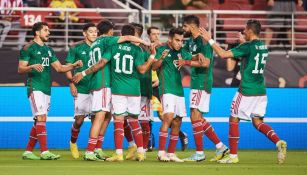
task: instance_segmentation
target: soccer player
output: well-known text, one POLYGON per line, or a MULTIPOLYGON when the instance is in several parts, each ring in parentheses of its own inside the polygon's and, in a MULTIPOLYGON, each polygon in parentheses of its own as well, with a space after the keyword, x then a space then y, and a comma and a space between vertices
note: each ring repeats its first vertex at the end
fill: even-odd
POLYGON ((191 67, 191 80, 190 103, 190 116, 192 124, 193 132, 196 148, 196 153, 190 157, 185 159, 185 161, 202 161, 206 159, 203 149, 203 133, 215 144, 216 148, 216 156, 210 161, 215 161, 221 159, 229 150, 220 140, 210 123, 203 117, 203 114, 209 112, 209 107, 210 97, 213 81, 212 71, 213 63, 213 51, 209 43, 204 43, 199 31, 199 25, 200 23, 199 18, 193 15, 189 15, 184 17, 183 22, 183 28, 186 34, 190 36, 189 40, 185 44, 184 48, 189 52, 194 55, 195 54, 202 53, 206 58, 210 59, 210 63, 209 67, 205 68, 201 67, 191 67))
MULTIPOLYGON (((160 96, 159 97, 159 92, 158 88, 159 84, 159 79, 158 79, 156 71, 152 71, 152 81, 153 79, 152 85, 153 91, 152 102, 153 110, 157 111, 159 119, 162 121, 163 119, 162 120, 163 115, 162 106, 159 100, 160 96)), ((147 31, 148 37, 151 43, 155 43, 158 47, 159 46, 163 45, 160 40, 160 33, 161 33, 158 27, 152 26, 147 29, 147 31)), ((188 138, 186 133, 180 130, 179 135, 181 146, 182 151, 185 151, 188 145, 188 138)), ((151 145, 150 143, 149 151, 150 150, 152 150, 151 145)), ((151 135, 152 138, 154 138, 154 135, 151 135)), ((152 125, 152 122, 149 123, 152 125)))
POLYGON ((162 125, 159 134, 159 148, 158 157, 157 157, 159 161, 166 161, 183 162, 183 160, 178 158, 174 153, 178 139, 179 131, 182 119, 182 117, 186 116, 185 102, 180 72, 179 70, 182 65, 188 65, 198 67, 205 67, 209 66, 210 60, 204 58, 200 53, 194 57, 199 57, 199 60, 195 61, 191 61, 192 55, 182 48, 183 42, 183 37, 184 31, 180 28, 172 28, 169 33, 168 43, 164 46, 159 47, 157 51, 155 63, 153 65, 153 70, 158 70, 160 84, 159 87, 159 95, 160 93, 163 109, 162 125), (170 140, 168 150, 168 154, 166 154, 164 150, 166 142, 168 135, 168 128, 171 126, 170 140))
MULTIPOLYGON (((78 148, 76 143, 80 129, 83 123, 85 117, 91 115, 91 105, 90 82, 90 76, 86 77, 76 85, 72 81, 72 72, 70 71, 66 73, 66 78, 70 81, 69 85, 71 94, 74 98, 74 118, 75 120, 72 126, 71 131, 70 148, 72 155, 72 157, 76 159, 79 158, 79 153, 78 148)), ((76 43, 70 47, 68 54, 66 58, 66 64, 69 65, 73 63, 77 60, 81 60, 83 63, 87 63, 90 59, 89 55, 90 47, 97 37, 97 29, 94 23, 88 23, 83 26, 83 32, 84 40, 76 43)), ((75 70, 75 72, 81 72, 88 68, 88 64, 84 64, 83 66, 75 70)), ((92 115, 91 120, 95 119, 92 115)))
MULTIPOLYGON (((111 101, 110 64, 107 64, 106 66, 100 69, 92 75, 91 80, 90 86, 92 93, 92 111, 95 115, 95 118, 92 124, 90 131, 90 135, 87 148, 84 157, 85 160, 93 160, 102 159, 102 160, 106 159, 106 155, 103 153, 101 148, 104 137, 105 131, 111 118, 110 109, 111 111, 111 101)), ((118 43, 129 41, 138 42, 147 44, 146 42, 134 36, 127 36, 113 37, 113 32, 114 26, 111 22, 107 20, 102 20, 97 26, 99 36, 91 46, 90 56, 91 58, 88 63, 89 66, 95 65, 97 63, 102 59, 102 55, 112 46, 118 43)), ((80 75, 82 74, 80 73, 74 75, 80 75)), ((82 73, 84 75, 85 75, 83 71, 82 73)))
MULTIPOLYGON (((139 122, 141 126, 143 135, 143 147, 145 151, 148 149, 148 146, 150 134, 150 121, 153 120, 153 114, 151 102, 152 92, 152 81, 151 66, 148 71, 143 75, 140 75, 140 79, 141 99, 141 111, 139 116, 138 117, 139 122)), ((137 148, 133 141, 133 139, 130 126, 127 125, 128 123, 126 119, 125 120, 124 126, 125 136, 129 144, 129 146, 127 154, 126 159, 133 159, 137 150, 137 148)), ((137 43, 136 43, 142 50, 144 61, 148 60, 150 56, 150 48, 144 45, 137 43)), ((135 29, 135 36, 139 37, 139 39, 142 35, 143 31, 143 26, 139 24, 135 23, 131 23, 132 27, 133 25, 135 29)))
POLYGON ((27 92, 31 107, 34 118, 34 124, 30 131, 30 135, 26 150, 22 155, 23 159, 32 160, 38 159, 45 160, 55 160, 60 158, 60 155, 53 154, 48 150, 47 143, 47 136, 46 125, 47 115, 49 110, 50 104, 51 82, 51 70, 50 65, 58 72, 63 72, 63 73, 82 66, 82 62, 83 61, 79 60, 72 64, 68 65, 62 65, 58 60, 53 50, 44 43, 48 41, 50 33, 49 28, 47 23, 43 22, 38 22, 33 25, 32 30, 34 36, 34 40, 25 45, 20 52, 19 62, 18 69, 18 73, 28 75, 27 82, 27 92), (40 158, 38 157, 32 152, 38 140, 40 146, 41 154, 40 158))
MULTIPOLYGON (((143 148, 142 132, 137 120, 131 116, 138 116, 140 111, 140 87, 137 70, 141 73, 145 73, 152 63, 153 58, 142 65, 139 64, 144 62, 142 55, 140 55, 141 49, 137 46, 129 42, 124 42, 124 43, 112 46, 102 55, 97 63, 81 73, 76 73, 73 79, 77 84, 84 76, 95 72, 106 66, 110 65, 109 71, 111 69, 112 78, 111 82, 112 86, 112 105, 114 117, 114 137, 116 149, 116 153, 112 157, 105 159, 108 161, 123 161, 122 144, 124 135, 123 133, 124 115, 128 114, 129 115, 128 121, 132 129, 134 137, 135 138, 138 152, 137 156, 137 160, 142 161, 145 159, 143 148), (111 60, 111 65, 106 63, 111 60)), ((122 38, 129 38, 133 41, 129 35, 134 35, 134 27, 130 25, 125 25, 122 30, 122 38)), ((144 42, 142 39, 136 39, 132 42, 144 42)), ((100 32, 99 26, 98 28, 100 32)))
POLYGON ((200 29, 201 35, 211 46, 218 55, 222 58, 242 58, 241 63, 241 70, 242 79, 238 90, 233 99, 231 107, 231 115, 229 119, 229 138, 230 154, 217 162, 222 163, 238 163, 239 159, 237 155, 239 136, 239 120, 251 120, 256 129, 268 137, 276 146, 278 150, 278 163, 284 163, 286 156, 287 143, 279 138, 272 128, 268 124, 264 123, 264 116, 266 111, 267 101, 265 82, 263 73, 268 56, 267 46, 263 42, 259 40, 259 36, 261 29, 261 23, 257 20, 248 20, 244 31, 244 35, 246 42, 230 50, 226 51, 219 47, 211 37, 211 34, 202 28, 200 29))

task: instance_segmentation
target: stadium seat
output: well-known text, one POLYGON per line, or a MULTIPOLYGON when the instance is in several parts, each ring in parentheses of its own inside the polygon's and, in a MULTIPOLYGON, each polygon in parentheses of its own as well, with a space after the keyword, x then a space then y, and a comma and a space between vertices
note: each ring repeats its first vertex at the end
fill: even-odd
MULTIPOLYGON (((219 14, 218 17, 222 22, 223 26, 222 25, 222 30, 227 30, 234 31, 232 30, 238 31, 243 30, 246 22, 246 21, 250 16, 251 15, 231 14, 219 14)), ((223 3, 225 4, 221 4, 219 10, 234 10, 238 11, 243 9, 241 7, 239 4, 235 3, 223 3)))
MULTIPOLYGON (((307 44, 307 15, 305 14, 297 14, 295 17, 295 44, 298 45, 303 45, 307 44)), ((303 12, 305 11, 303 7, 297 7, 297 11, 299 12, 303 12)))
MULTIPOLYGON (((209 20, 206 14, 196 14, 197 18, 198 16, 200 20, 200 26, 207 27, 208 25, 209 20)), ((189 6, 188 5, 187 10, 199 10, 199 9, 192 6, 189 6)), ((207 5, 203 10, 211 10, 209 9, 208 9, 207 5)))

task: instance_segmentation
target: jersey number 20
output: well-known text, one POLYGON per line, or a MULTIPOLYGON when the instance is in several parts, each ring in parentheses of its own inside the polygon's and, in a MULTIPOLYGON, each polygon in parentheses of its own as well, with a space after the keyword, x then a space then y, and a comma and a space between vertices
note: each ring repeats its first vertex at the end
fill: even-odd
POLYGON ((132 74, 133 72, 133 63, 134 61, 132 56, 130 55, 126 55, 128 54, 123 55, 121 59, 120 54, 121 53, 116 53, 116 55, 112 58, 114 58, 116 62, 116 66, 115 71, 117 73, 132 74), (122 62, 121 67, 120 69, 120 62, 122 62), (129 63, 127 66, 127 61, 129 61, 129 63))
POLYGON ((266 65, 266 58, 268 57, 268 53, 263 53, 261 54, 257 53, 257 54, 254 58, 256 62, 255 64, 255 68, 252 71, 253 74, 263 74, 265 63, 266 65), (258 59, 261 59, 261 62, 260 60, 258 59), (258 62, 260 61, 260 63, 258 62))

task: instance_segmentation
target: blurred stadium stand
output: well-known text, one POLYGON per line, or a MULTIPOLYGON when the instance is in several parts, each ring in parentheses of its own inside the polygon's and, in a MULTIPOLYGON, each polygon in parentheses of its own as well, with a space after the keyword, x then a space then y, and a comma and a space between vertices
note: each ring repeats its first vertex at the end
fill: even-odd
MULTIPOLYGON (((52 1, 60 1, 58 0, 26 0, 22 5, 22 0, 1 0, 0 27, 1 38, 0 43, 0 49, 19 49, 23 44, 31 39, 30 27, 35 22, 40 20, 48 22, 51 28, 52 35, 48 44, 57 50, 67 50, 70 43, 82 39, 81 30, 83 24, 87 22, 92 22, 97 23, 104 18, 112 20, 117 26, 117 32, 123 24, 130 22, 142 22, 145 27, 152 25, 158 26, 161 28, 164 39, 166 39, 169 28, 173 26, 182 26, 182 16, 189 14, 195 14, 200 17, 202 26, 209 28, 218 42, 228 44, 232 44, 237 42, 237 32, 244 30, 246 20, 250 18, 255 18, 261 21, 263 28, 261 36, 264 41, 264 36, 265 28, 269 27, 277 29, 284 26, 268 26, 268 15, 273 14, 284 15, 284 12, 272 12, 266 11, 266 0, 258 0, 254 1, 244 0, 207 0, 205 6, 201 8, 191 5, 183 6, 175 4, 181 0, 154 0, 142 1, 150 4, 142 3, 142 5, 147 4, 143 7, 132 0, 107 0, 63 0, 76 4, 78 8, 57 9, 48 7, 52 1), (70 14, 77 14, 75 18, 71 18, 70 14), (176 9, 178 6, 185 9, 176 9)), ((276 31, 269 48, 273 51, 296 51, 294 50, 302 51, 307 50, 307 14, 302 7, 297 7, 297 11, 292 13, 287 13, 291 16, 291 25, 287 27, 292 29, 292 37, 293 45, 286 39, 287 31, 276 31)))

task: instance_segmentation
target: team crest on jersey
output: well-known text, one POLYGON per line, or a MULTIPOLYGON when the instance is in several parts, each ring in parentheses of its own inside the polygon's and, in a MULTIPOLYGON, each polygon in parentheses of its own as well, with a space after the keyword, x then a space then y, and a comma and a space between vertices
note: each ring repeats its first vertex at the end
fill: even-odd
POLYGON ((50 50, 48 52, 49 57, 52 57, 52 54, 50 50))

